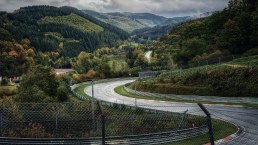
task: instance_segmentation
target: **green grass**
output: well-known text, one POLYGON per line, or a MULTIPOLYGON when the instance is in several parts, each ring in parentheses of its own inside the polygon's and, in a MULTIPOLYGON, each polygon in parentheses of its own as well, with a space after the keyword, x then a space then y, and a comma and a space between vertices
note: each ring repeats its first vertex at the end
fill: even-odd
POLYGON ((52 17, 48 16, 43 18, 38 21, 38 24, 42 25, 43 24, 61 24, 70 26, 83 32, 87 33, 96 32, 100 32, 104 30, 103 28, 98 25, 97 25, 86 19, 73 13, 69 14, 71 15, 63 16, 52 17))
MULTIPOLYGON (((219 120, 213 120, 214 134, 215 141, 221 139, 230 135, 236 132, 237 131, 237 127, 232 124, 219 120)), ((209 134, 206 134, 196 137, 180 141, 178 141, 166 144, 164 145, 200 145, 204 144, 209 143, 209 134)))
POLYGON ((254 56, 245 57, 233 60, 233 61, 226 63, 224 64, 229 64, 236 67, 238 66, 242 67, 240 66, 245 67, 254 67, 256 66, 257 68, 258 64, 258 55, 254 55, 254 56))
MULTIPOLYGON (((256 55, 254 56, 244 57, 236 59, 235 60, 224 63, 217 64, 205 66, 196 67, 185 69, 182 70, 181 75, 182 76, 188 76, 194 74, 192 73, 200 72, 200 73, 209 71, 222 69, 226 68, 239 67, 258 67, 258 55, 256 55)), ((150 80, 149 79, 150 82, 157 81, 161 78, 166 79, 164 80, 169 79, 175 77, 179 77, 180 75, 180 69, 174 69, 173 71, 165 72, 161 73, 157 78, 150 80)))
POLYGON ((85 88, 91 85, 92 84, 85 84, 76 88, 75 89, 74 91, 83 96, 87 98, 91 98, 91 96, 87 95, 84 91, 85 88))
POLYGON ((238 105, 246 107, 257 107, 258 109, 258 104, 244 103, 238 103, 222 102, 218 102, 202 101, 185 100, 179 100, 168 98, 164 98, 149 96, 141 96, 127 92, 124 88, 124 85, 119 85, 121 86, 117 86, 114 90, 116 93, 124 96, 140 99, 157 100, 165 101, 178 102, 194 103, 211 104, 217 104, 234 105, 238 105))
POLYGON ((142 81, 137 81, 128 87, 133 88, 134 85, 137 85, 138 90, 148 92, 168 94, 189 95, 212 96, 235 97, 257 97, 257 87, 258 59, 258 55, 252 56, 239 58, 229 62, 212 65, 196 67, 187 69, 170 71, 163 71, 156 77, 142 81))
MULTIPOLYGON (((74 91, 83 96, 86 98, 90 98, 92 97, 84 93, 84 89, 92 84, 85 84, 83 85, 78 87, 74 89, 74 91)), ((85 101, 72 94, 69 95, 69 100, 72 102, 78 102, 85 101)))

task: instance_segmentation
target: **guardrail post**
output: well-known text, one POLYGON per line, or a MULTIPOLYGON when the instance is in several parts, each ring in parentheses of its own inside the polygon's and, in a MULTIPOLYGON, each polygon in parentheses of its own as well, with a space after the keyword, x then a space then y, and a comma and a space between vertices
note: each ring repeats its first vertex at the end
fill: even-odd
POLYGON ((207 117, 207 124, 209 129, 210 143, 212 145, 216 144, 214 142, 214 136, 212 122, 210 114, 208 111, 202 104, 198 103, 199 106, 206 115, 207 117))

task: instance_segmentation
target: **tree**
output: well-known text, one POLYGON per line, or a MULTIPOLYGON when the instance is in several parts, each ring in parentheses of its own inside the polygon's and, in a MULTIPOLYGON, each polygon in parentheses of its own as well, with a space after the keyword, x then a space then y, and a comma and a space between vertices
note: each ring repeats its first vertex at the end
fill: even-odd
POLYGON ((68 97, 68 92, 69 94, 68 88, 64 85, 66 84, 61 84, 57 89, 57 93, 58 101, 61 102, 67 101, 68 97))
POLYGON ((44 102, 53 101, 57 99, 55 97, 56 95, 58 85, 58 81, 57 80, 54 72, 51 68, 46 66, 38 65, 30 72, 25 75, 22 80, 19 89, 17 99, 22 102, 44 102))

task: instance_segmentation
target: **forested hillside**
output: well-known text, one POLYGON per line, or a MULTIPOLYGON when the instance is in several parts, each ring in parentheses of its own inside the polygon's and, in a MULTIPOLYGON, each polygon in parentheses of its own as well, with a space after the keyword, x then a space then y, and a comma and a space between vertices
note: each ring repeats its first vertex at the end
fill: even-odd
POLYGON ((0 17, 0 76, 4 77, 8 77, 20 76, 29 71, 34 66, 38 64, 47 65, 56 68, 72 68, 72 62, 76 61, 76 57, 83 51, 84 52, 91 53, 98 49, 105 47, 113 47, 118 45, 129 36, 128 33, 118 28, 102 22, 86 14, 75 8, 69 7, 61 7, 59 8, 51 6, 31 6, 18 9, 11 13, 1 12, 0 17))
POLYGON ((34 46, 36 50, 44 52, 47 51, 58 51, 59 48, 64 48, 61 50, 61 54, 67 54, 67 51, 72 49, 71 46, 71 42, 73 45, 76 41, 78 47, 73 47, 74 51, 70 56, 77 56, 79 51, 86 51, 91 52, 95 49, 104 46, 111 46, 116 44, 116 41, 125 39, 129 36, 127 33, 120 29, 110 25, 102 22, 92 17, 87 15, 80 11, 74 8, 68 7, 63 7, 59 8, 50 6, 33 6, 21 8, 12 13, 1 13, 1 19, 0 24, 1 32, 1 40, 15 40, 19 41, 23 38, 28 38, 31 42, 32 46, 34 46), (64 38, 63 40, 57 39, 56 40, 56 36, 50 35, 49 36, 49 32, 56 32, 54 34, 64 38))
POLYGON ((177 26, 167 35, 163 36, 160 40, 162 43, 169 44, 174 48, 179 49, 179 51, 173 55, 176 62, 184 64, 195 61, 209 59, 220 56, 225 55, 233 54, 237 55, 241 55, 245 53, 251 53, 255 51, 257 54, 258 38, 258 5, 257 1, 253 0, 231 0, 227 8, 220 12, 215 13, 209 17, 192 21, 187 22, 177 26))
POLYGON ((216 12, 209 17, 188 21, 176 26, 167 34, 161 37, 160 40, 151 45, 145 46, 137 49, 147 50, 150 49, 154 51, 153 56, 153 60, 151 65, 156 66, 163 66, 163 69, 171 68, 171 64, 184 65, 188 65, 192 63, 196 63, 198 61, 207 60, 215 58, 222 56, 231 55, 253 55, 258 54, 258 2, 254 0, 230 0, 228 7, 223 10, 224 11, 216 12))
POLYGON ((113 25, 126 31, 130 33, 135 30, 138 29, 149 27, 149 26, 144 24, 137 20, 121 14, 120 15, 116 14, 117 15, 110 13, 100 13, 93 11, 87 10, 83 10, 83 12, 96 18, 106 23, 113 25))

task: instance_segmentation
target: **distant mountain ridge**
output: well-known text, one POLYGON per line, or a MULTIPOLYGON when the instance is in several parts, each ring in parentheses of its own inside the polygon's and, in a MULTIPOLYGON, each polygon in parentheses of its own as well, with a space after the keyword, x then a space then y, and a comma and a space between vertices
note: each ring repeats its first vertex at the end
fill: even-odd
POLYGON ((168 18, 149 13, 133 13, 127 12, 119 13, 121 12, 118 12, 114 13, 107 13, 111 15, 116 15, 125 16, 138 21, 150 27, 153 27, 161 24, 165 22, 168 18))
POLYGON ((81 10, 85 13, 103 22, 110 24, 126 31, 132 35, 140 37, 142 37, 153 40, 159 39, 162 35, 168 33, 172 27, 178 24, 189 20, 206 17, 211 15, 213 13, 209 12, 208 12, 192 16, 187 16, 168 18, 161 16, 149 13, 138 13, 122 12, 100 13, 95 11, 89 10, 81 10))
POLYGON ((135 13, 123 12, 101 13, 95 11, 87 10, 83 10, 83 12, 89 15, 94 17, 103 22, 113 25, 130 33, 134 31, 135 30, 145 28, 153 27, 159 25, 160 25, 165 22, 168 18, 161 16, 156 15, 149 13, 135 13))

